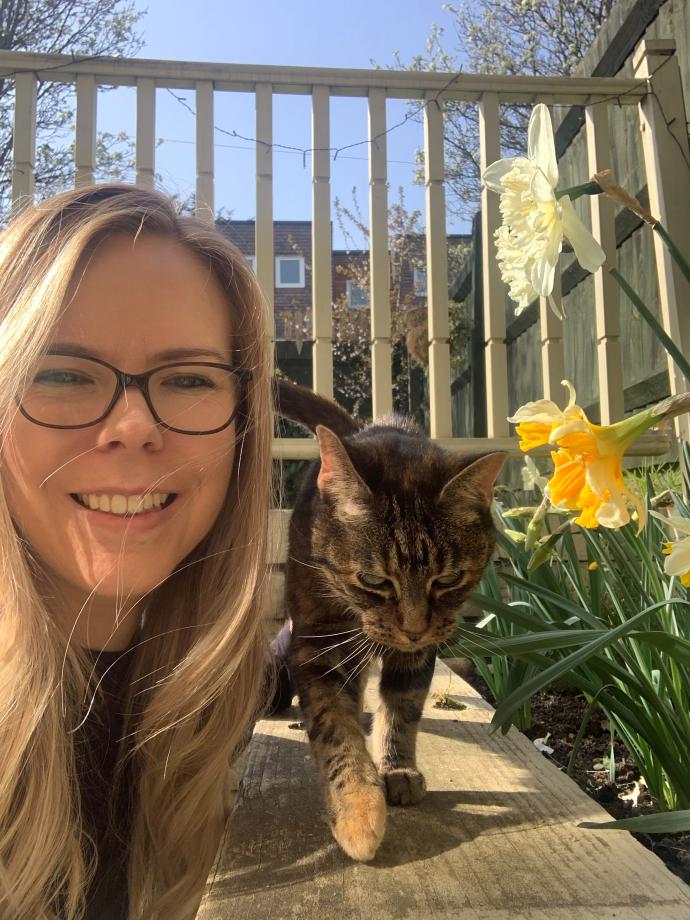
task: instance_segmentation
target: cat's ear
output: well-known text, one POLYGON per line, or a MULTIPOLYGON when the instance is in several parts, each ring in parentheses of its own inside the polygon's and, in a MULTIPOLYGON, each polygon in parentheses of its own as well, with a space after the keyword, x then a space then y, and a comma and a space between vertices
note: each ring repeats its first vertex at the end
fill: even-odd
POLYGON ((488 454, 474 461, 450 479, 443 488, 439 497, 440 502, 466 502, 468 494, 475 495, 489 508, 493 500, 493 490, 496 479, 508 455, 506 451, 496 451, 488 454))
POLYGON ((317 486, 321 495, 328 495, 336 501, 336 506, 347 517, 357 517, 365 512, 367 499, 371 497, 371 492, 355 469, 340 439, 329 429, 319 424, 316 428, 321 460, 321 465, 317 480, 317 486))

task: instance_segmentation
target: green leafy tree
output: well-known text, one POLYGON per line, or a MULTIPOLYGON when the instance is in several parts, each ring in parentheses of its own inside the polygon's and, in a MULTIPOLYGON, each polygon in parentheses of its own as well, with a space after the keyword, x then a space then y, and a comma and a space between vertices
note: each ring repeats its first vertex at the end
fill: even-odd
MULTIPOLYGON (((461 0, 442 5, 451 18, 450 26, 434 25, 427 41, 425 51, 406 65, 395 55, 396 65, 418 71, 437 71, 508 75, 559 76, 571 75, 606 20, 616 0, 461 0)), ((480 182, 478 119, 476 104, 448 99, 444 104, 446 164, 449 212, 469 220, 478 207, 480 182)), ((503 106, 501 110, 501 132, 503 155, 509 156, 524 152, 530 108, 525 106, 503 106)))
MULTIPOLYGON (((144 44, 135 27, 145 11, 135 9, 134 0, 0 0, 0 49, 8 51, 25 51, 74 55, 78 57, 133 56, 144 44)), ((37 108, 37 145, 35 165, 36 193, 39 198, 72 186, 74 180, 73 145, 66 140, 75 118, 73 89, 67 84, 44 81, 38 83, 37 108)), ((14 79, 0 77, 0 220, 6 219, 10 206, 13 136, 14 79)), ((97 141, 97 174, 99 178, 128 178, 131 167, 132 145, 126 135, 100 132, 97 141)))

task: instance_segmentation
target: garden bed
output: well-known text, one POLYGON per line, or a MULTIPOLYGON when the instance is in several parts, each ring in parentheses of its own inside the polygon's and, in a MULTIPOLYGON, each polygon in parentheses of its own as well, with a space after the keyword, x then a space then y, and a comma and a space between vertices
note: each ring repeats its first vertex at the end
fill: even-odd
MULTIPOLYGON (((610 744, 609 726, 605 714, 596 709, 591 718, 575 760, 573 778, 580 788, 596 801, 615 819, 629 818, 655 811, 646 788, 642 785, 636 806, 630 798, 620 798, 633 794, 641 774, 619 738, 614 742, 616 783, 610 783, 608 766, 602 769, 594 769, 595 764, 603 764, 609 756, 610 744)), ((545 743, 554 753, 541 753, 564 773, 587 705, 586 699, 578 690, 569 688, 552 688, 537 693, 531 700, 532 726, 523 733, 532 740, 545 739, 545 743)), ((690 833, 670 834, 634 834, 637 840, 657 855, 674 874, 690 885, 690 833)), ((495 701, 489 688, 481 676, 472 668, 463 669, 462 677, 493 706, 495 701)))

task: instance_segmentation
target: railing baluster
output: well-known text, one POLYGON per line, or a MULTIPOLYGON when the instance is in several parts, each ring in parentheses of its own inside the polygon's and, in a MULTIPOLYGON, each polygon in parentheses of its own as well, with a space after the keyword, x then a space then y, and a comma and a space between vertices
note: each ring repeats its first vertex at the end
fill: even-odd
POLYGON ((313 183, 312 206, 312 272, 313 382, 314 390, 326 396, 333 396, 332 320, 332 241, 330 207, 330 162, 329 91, 327 87, 319 86, 312 89, 312 155, 313 183))
POLYGON ((76 80, 77 109, 76 114, 75 165, 75 183, 76 187, 92 184, 94 180, 94 173, 96 162, 97 97, 97 86, 95 76, 87 74, 78 74, 76 80))
MULTIPOLYGON (((482 259, 487 412, 487 437, 500 437, 509 435, 509 426, 506 419, 509 414, 506 333, 506 289, 501 277, 496 257, 494 234, 500 224, 499 197, 492 191, 482 187, 481 196, 482 243, 482 259)), ((481 97, 479 105, 480 152, 480 166, 482 171, 500 157, 500 128, 498 94, 486 91, 481 97)))
POLYGON ((383 88, 374 88, 369 91, 369 205, 370 227, 370 277, 369 281, 371 320, 371 348, 373 417, 378 418, 392 411, 391 326, 387 198, 386 94, 383 88))
MULTIPOLYGON (((595 307, 598 373, 600 408, 600 420, 602 424, 610 424, 623 418, 624 410, 622 358, 620 338, 620 292, 617 284, 608 272, 602 269, 593 274, 595 307)), ((596 104, 585 107, 588 168, 589 175, 610 167, 610 150, 608 130, 608 113, 606 104, 596 104)), ((613 203, 601 195, 589 196, 593 234, 605 250, 608 263, 615 267, 617 256, 613 203)))
POLYGON ((150 78, 138 78, 137 83, 137 111, 136 134, 136 184, 152 190, 155 183, 155 81, 150 78))
POLYGON ((12 208, 16 212, 33 201, 36 134, 36 109, 37 81, 35 73, 17 73, 15 80, 15 105, 13 130, 12 208))
POLYGON ((450 390, 447 243, 445 212, 444 166, 444 140, 443 117, 441 104, 433 93, 427 93, 424 114, 426 235, 429 361, 430 419, 430 435, 435 438, 452 437, 450 390))
POLYGON ((257 84, 256 89, 256 181, 257 187, 255 240, 256 274, 269 311, 271 337, 274 337, 274 290, 275 280, 273 224, 273 161, 272 138, 272 88, 270 84, 257 84))
MULTIPOLYGON (((652 92, 640 102, 640 117, 650 210, 686 257, 690 252, 690 235, 688 213, 690 198, 690 155, 680 72, 673 40, 656 39, 642 42, 635 52, 633 63, 636 78, 649 78, 652 92)), ((685 357, 690 356, 690 284, 671 257, 662 239, 654 232, 654 247, 659 289, 660 311, 663 327, 685 357)), ((673 395, 690 390, 690 385, 669 355, 668 362, 670 391, 673 395)), ((675 431, 679 437, 690 440, 690 417, 686 415, 675 419, 675 431)))
POLYGON ((195 211, 197 216, 211 223, 215 221, 214 200, 214 124, 213 81, 201 81, 196 84, 196 206, 195 211))

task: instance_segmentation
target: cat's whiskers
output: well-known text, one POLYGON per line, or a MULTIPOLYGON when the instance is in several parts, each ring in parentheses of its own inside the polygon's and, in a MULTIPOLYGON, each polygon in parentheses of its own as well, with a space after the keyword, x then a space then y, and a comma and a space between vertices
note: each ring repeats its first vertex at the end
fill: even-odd
POLYGON ((300 663, 300 667, 301 667, 337 648, 350 642, 354 641, 360 637, 356 635, 348 638, 337 643, 335 643, 322 650, 317 654, 311 658, 305 661, 300 663))
POLYGON ((340 693, 346 686, 356 676, 366 669, 371 662, 374 656, 373 652, 369 651, 374 648, 374 643, 369 639, 370 647, 365 651, 363 659, 353 670, 338 691, 336 695, 339 695, 340 693))
POLYGON ((361 632, 361 629, 358 627, 353 628, 355 629, 340 631, 342 632, 328 633, 323 633, 319 634, 307 635, 303 634, 295 635, 295 638, 319 638, 335 636, 344 635, 347 633, 357 632, 361 632))
POLYGON ((366 654, 365 649, 370 640, 365 638, 347 657, 336 664, 321 676, 325 676, 343 666, 346 662, 363 653, 366 654))
POLYGON ((467 630, 467 628, 460 625, 458 627, 458 633, 470 643, 479 649, 492 655, 500 653, 500 646, 487 633, 486 637, 478 637, 474 631, 467 630))

